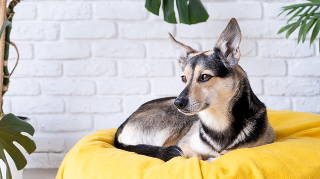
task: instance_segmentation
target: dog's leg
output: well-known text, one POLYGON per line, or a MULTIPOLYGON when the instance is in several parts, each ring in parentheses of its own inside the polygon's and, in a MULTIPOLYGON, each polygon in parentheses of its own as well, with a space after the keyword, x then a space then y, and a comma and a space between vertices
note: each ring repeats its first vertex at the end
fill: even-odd
POLYGON ((184 144, 180 147, 183 153, 184 157, 190 158, 195 157, 196 157, 200 160, 202 160, 202 159, 201 155, 196 152, 190 148, 187 144, 184 144))

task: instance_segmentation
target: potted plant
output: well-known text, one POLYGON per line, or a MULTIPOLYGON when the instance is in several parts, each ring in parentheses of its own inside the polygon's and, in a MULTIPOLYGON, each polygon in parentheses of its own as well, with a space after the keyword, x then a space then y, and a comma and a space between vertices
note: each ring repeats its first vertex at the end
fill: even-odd
MULTIPOLYGON (((27 133, 33 137, 34 132, 34 128, 26 121, 27 117, 16 116, 10 113, 5 115, 2 108, 3 100, 3 96, 6 92, 8 90, 9 80, 10 77, 15 68, 13 70, 10 74, 7 67, 7 63, 9 54, 9 45, 13 45, 17 49, 14 43, 10 41, 10 33, 12 26, 12 20, 14 13, 14 8, 20 0, 13 0, 9 5, 6 11, 4 11, 6 5, 6 1, 0 1, 0 8, 3 8, 0 11, 0 21, 2 25, 0 32, 1 39, 0 48, 0 66, 3 66, 0 69, 0 73, 3 77, 2 83, 0 83, 0 89, 2 89, 0 100, 0 158, 4 164, 0 169, 0 178, 4 178, 3 174, 5 173, 5 179, 12 179, 12 174, 10 168, 15 166, 9 165, 8 156, 10 156, 14 163, 17 170, 21 170, 26 166, 27 162, 24 156, 20 150, 13 142, 17 142, 19 144, 30 154, 34 152, 36 148, 35 142, 28 137, 20 133, 23 132, 27 133)), ((17 175, 14 179, 19 179, 17 175)), ((22 179, 22 175, 18 176, 22 179)), ((18 63, 19 54, 17 61, 18 63)))

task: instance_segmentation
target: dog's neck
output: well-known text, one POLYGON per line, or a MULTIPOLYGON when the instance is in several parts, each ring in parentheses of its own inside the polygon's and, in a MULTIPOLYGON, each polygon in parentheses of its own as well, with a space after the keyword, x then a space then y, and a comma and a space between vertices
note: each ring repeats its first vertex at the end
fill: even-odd
POLYGON ((219 107, 218 109, 214 107, 210 107, 205 110, 200 112, 199 115, 201 122, 205 124, 207 126, 215 130, 216 131, 223 131, 227 128, 229 127, 230 123, 229 117, 227 109, 222 108, 225 106, 221 106, 223 107, 219 107))
MULTIPOLYGON (((232 122, 239 117, 237 113, 240 109, 243 114, 247 114, 250 109, 249 108, 253 106, 249 103, 252 103, 251 98, 256 97, 251 90, 249 82, 247 78, 243 78, 239 80, 239 84, 237 85, 237 89, 231 97, 211 106, 205 110, 200 112, 199 115, 201 122, 214 131, 221 132, 229 128, 232 122)), ((242 116, 241 114, 241 118, 243 118, 242 116)), ((246 116, 249 117, 251 116, 246 116)))

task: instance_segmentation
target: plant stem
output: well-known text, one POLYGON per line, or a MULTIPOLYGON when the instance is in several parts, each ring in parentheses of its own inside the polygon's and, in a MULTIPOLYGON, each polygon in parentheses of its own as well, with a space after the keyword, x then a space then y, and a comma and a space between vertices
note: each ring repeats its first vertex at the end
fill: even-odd
MULTIPOLYGON (((4 60, 3 62, 4 57, 5 45, 5 33, 4 31, 1 37, 0 43, 0 73, 2 76, 3 72, 3 68, 1 68, 3 66, 4 60)), ((5 21, 6 17, 6 6, 7 0, 1 0, 0 3, 0 22, 1 26, 5 21)), ((2 118, 3 114, 2 103, 3 105, 3 97, 1 94, 0 101, 0 109, 1 115, 0 119, 2 118)), ((2 89, 2 83, 0 83, 0 89, 2 89)))
MULTIPOLYGON (((7 65, 8 64, 9 50, 10 42, 10 38, 11 28, 7 27, 5 31, 5 42, 6 40, 4 52, 3 74, 2 91, 2 98, 8 89, 9 83, 9 78, 10 76, 7 65)), ((21 1, 19 0, 12 0, 9 4, 7 11, 8 12, 7 17, 8 21, 12 22, 12 20, 14 13, 14 7, 21 1)), ((1 109, 2 109, 2 105, 1 104, 1 109)), ((0 111, 4 112, 3 111, 3 110, 0 111)))

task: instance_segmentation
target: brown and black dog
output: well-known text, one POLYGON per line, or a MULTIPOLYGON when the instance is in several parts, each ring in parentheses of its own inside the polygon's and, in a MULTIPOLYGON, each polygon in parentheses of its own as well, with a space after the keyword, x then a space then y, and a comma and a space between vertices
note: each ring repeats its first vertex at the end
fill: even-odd
POLYGON ((209 51, 199 52, 177 41, 170 35, 177 57, 179 65, 183 71, 181 77, 184 84, 185 88, 178 97, 173 97, 158 99, 145 103, 126 120, 118 129, 115 138, 115 146, 118 148, 161 159, 167 161, 176 156, 195 157, 211 162, 216 158, 234 149, 253 147, 271 143, 275 140, 275 134, 273 129, 269 123, 265 106, 252 91, 248 78, 245 72, 238 64, 241 55, 239 49, 239 45, 241 41, 241 32, 236 19, 233 18, 222 33, 215 47, 209 51))

